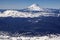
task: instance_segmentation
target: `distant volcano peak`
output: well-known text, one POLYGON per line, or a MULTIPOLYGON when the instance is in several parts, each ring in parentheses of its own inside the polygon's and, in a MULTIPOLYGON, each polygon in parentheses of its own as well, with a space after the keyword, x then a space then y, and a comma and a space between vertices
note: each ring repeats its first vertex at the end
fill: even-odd
POLYGON ((28 9, 33 10, 42 11, 44 9, 42 8, 37 4, 32 4, 32 5, 28 7, 28 9))

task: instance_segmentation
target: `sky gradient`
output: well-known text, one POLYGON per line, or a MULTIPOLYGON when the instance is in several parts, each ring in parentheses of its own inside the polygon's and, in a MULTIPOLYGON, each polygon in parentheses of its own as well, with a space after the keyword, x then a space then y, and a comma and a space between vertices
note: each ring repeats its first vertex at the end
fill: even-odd
POLYGON ((33 4, 39 4, 41 6, 39 7, 46 8, 56 8, 56 9, 60 8, 60 0, 0 0, 0 9, 20 9, 25 8, 33 4))

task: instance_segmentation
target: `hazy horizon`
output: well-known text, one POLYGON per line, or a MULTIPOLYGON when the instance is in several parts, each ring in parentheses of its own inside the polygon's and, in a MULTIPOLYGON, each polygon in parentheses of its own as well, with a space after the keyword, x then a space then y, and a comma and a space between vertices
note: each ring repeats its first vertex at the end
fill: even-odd
POLYGON ((0 9, 20 9, 25 8, 33 4, 39 4, 40 7, 45 8, 51 8, 60 9, 60 0, 0 0, 0 9))

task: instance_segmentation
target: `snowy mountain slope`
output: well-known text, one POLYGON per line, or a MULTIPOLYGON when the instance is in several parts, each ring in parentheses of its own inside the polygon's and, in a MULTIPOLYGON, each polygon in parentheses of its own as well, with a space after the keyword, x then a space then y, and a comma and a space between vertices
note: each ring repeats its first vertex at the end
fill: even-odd
POLYGON ((35 14, 37 13, 34 14, 25 12, 21 12, 10 10, 9 10, 5 11, 5 12, 0 14, 0 17, 37 17, 41 15, 39 13, 35 14))
POLYGON ((25 12, 21 12, 12 10, 8 10, 2 13, 0 13, 0 17, 23 17, 27 18, 28 17, 32 18, 37 17, 44 16, 48 17, 46 16, 54 16, 52 17, 59 16, 57 14, 53 13, 47 13, 43 12, 35 13, 25 12))
POLYGON ((37 4, 32 4, 32 5, 28 7, 28 9, 38 11, 43 11, 43 8, 39 7, 39 5, 37 4))

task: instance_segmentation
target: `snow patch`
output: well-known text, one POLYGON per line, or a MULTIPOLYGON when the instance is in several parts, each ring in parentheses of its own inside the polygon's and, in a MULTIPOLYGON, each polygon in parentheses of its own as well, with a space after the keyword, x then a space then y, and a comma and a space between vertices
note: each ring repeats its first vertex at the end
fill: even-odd
POLYGON ((45 36, 36 36, 30 37, 24 36, 16 37, 8 36, 0 35, 0 40, 60 40, 60 34, 59 36, 55 35, 45 36))

